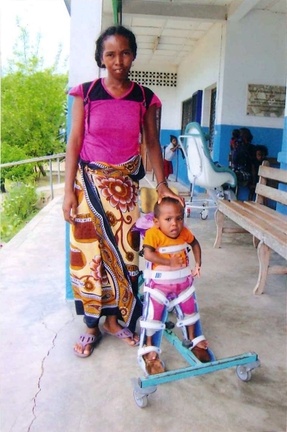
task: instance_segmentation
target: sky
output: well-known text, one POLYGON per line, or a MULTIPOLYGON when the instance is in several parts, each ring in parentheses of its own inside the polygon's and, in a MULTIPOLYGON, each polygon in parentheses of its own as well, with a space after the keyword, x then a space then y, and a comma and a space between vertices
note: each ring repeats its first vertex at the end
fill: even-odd
MULTIPOLYGON (((22 27, 27 28, 31 44, 36 44, 37 37, 40 33, 41 38, 39 55, 44 59, 44 67, 52 66, 57 55, 60 43, 62 46, 62 52, 61 59, 63 60, 69 56, 70 33, 70 17, 65 5, 64 0, 1 0, 1 62, 4 69, 7 64, 7 60, 13 58, 13 48, 19 38, 20 33, 17 24, 17 16, 19 19, 22 27)), ((61 69, 64 73, 68 68, 68 62, 66 68, 61 69)))

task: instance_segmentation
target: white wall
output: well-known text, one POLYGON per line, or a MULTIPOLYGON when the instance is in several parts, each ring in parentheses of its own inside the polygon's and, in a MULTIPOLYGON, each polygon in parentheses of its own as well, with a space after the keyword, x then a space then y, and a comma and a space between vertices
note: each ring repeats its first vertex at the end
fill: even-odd
MULTIPOLYGON (((216 23, 199 43, 193 53, 184 60, 178 69, 178 75, 177 102, 178 106, 181 107, 181 103, 192 96, 192 94, 198 90, 204 90, 216 86, 220 78, 220 65, 223 61, 224 51, 222 47, 224 40, 225 28, 225 24, 216 23)), ((206 104, 209 109, 209 103, 204 94, 203 101, 203 111, 206 111, 206 104)), ((207 120, 209 120, 209 111, 204 117, 202 124, 208 126, 207 120)), ((210 96, 210 91, 207 92, 210 96)))
POLYGON ((70 64, 69 85, 70 87, 80 83, 93 80, 99 76, 99 69, 94 59, 95 47, 95 42, 101 31, 102 3, 102 0, 72 0, 71 5, 71 21, 70 25, 71 37, 70 64))
MULTIPOLYGON (((145 85, 149 88, 159 97, 162 103, 162 116, 161 129, 179 129, 181 122, 181 104, 179 107, 176 101, 178 90, 178 86, 176 87, 161 86, 145 85)), ((138 71, 143 71, 156 72, 177 73, 177 68, 174 66, 170 66, 169 68, 160 66, 156 67, 145 67, 141 62, 140 57, 134 61, 134 65, 131 70, 138 71)))
MULTIPOLYGON (((203 105, 203 117, 202 122, 203 126, 208 126, 209 118, 209 102, 210 88, 217 86, 217 103, 216 124, 243 124, 247 127, 251 126, 277 128, 283 128, 283 118, 254 117, 246 115, 247 97, 247 84, 256 84, 286 85, 286 15, 260 11, 253 11, 239 22, 229 22, 221 24, 215 24, 201 41, 194 52, 184 60, 178 69, 178 84, 175 95, 176 99, 171 102, 168 97, 163 96, 163 101, 168 100, 164 106, 167 119, 172 118, 171 123, 175 129, 180 128, 181 122, 181 105, 183 101, 189 98, 198 90, 204 90, 203 105)), ((162 127, 167 127, 165 117, 163 117, 162 127)))
POLYGON ((221 107, 218 106, 219 116, 217 122, 223 124, 244 124, 246 127, 251 126, 263 127, 282 128, 283 122, 283 118, 275 118, 248 116, 246 114, 247 100, 247 85, 252 84, 285 85, 287 69, 286 68, 286 16, 282 14, 275 14, 270 12, 257 10, 252 12, 239 22, 227 22, 227 31, 225 59, 224 68, 222 72, 224 77, 224 84, 221 89, 220 100, 223 102, 221 107))
MULTIPOLYGON (((158 68, 157 70, 161 72, 177 72, 177 87, 169 87, 149 86, 158 96, 162 102, 162 116, 161 129, 181 129, 182 107, 182 102, 190 98, 195 91, 201 90, 217 82, 219 71, 219 67, 221 48, 222 31, 224 31, 221 24, 215 24, 210 31, 200 42, 193 54, 186 58, 177 71, 173 66, 168 69, 158 68)), ((135 60, 135 67, 137 65, 135 60)))

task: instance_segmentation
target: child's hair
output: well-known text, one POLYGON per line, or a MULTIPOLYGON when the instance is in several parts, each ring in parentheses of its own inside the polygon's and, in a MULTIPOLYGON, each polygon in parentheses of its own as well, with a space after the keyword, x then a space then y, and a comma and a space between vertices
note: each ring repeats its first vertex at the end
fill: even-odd
POLYGON ((96 42, 95 58, 97 65, 101 68, 105 68, 105 65, 102 64, 103 48, 104 41, 109 37, 116 35, 120 35, 126 38, 129 42, 130 48, 132 52, 135 60, 137 53, 137 46, 136 39, 134 33, 125 27, 120 25, 116 26, 111 26, 101 33, 96 42))
POLYGON ((157 202, 155 203, 154 208, 154 216, 155 218, 159 218, 162 205, 167 204, 171 204, 178 205, 182 208, 182 212, 184 215, 184 209, 181 204, 177 199, 170 197, 164 197, 161 202, 160 204, 157 202))
POLYGON ((268 155, 268 148, 264 145, 256 145, 255 150, 256 152, 259 151, 263 154, 264 157, 267 157, 268 155))

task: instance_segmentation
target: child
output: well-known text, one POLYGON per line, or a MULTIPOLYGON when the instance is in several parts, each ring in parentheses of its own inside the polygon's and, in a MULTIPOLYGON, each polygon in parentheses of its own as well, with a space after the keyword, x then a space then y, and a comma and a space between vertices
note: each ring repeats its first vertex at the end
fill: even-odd
MULTIPOLYGON (((148 284, 150 289, 155 289, 161 293, 168 299, 173 299, 177 297, 184 291, 191 291, 180 301, 180 308, 185 318, 181 317, 182 321, 186 320, 192 322, 192 318, 196 311, 194 299, 191 288, 193 277, 200 276, 201 260, 201 248, 197 240, 189 229, 184 226, 184 209, 175 199, 168 197, 164 197, 159 205, 157 202, 154 207, 154 226, 147 230, 143 242, 144 254, 144 258, 148 261, 152 263, 152 269, 160 270, 173 273, 179 269, 187 269, 186 274, 175 280, 172 276, 168 279, 156 280, 151 279, 148 284), (186 244, 190 245, 192 249, 195 261, 195 267, 192 272, 188 269, 189 265, 188 255, 184 246, 186 244), (175 246, 179 249, 178 245, 183 245, 183 248, 177 252, 167 253, 158 252, 158 248, 165 248, 171 246, 175 246)), ((152 374, 164 372, 164 366, 158 356, 159 350, 154 347, 153 335, 157 332, 152 328, 141 321, 141 325, 145 330, 145 345, 156 349, 142 348, 139 352, 139 359, 143 358, 145 365, 145 370, 148 374, 152 374), (142 352, 146 353, 141 356, 142 352)), ((199 320, 199 315, 192 324, 186 325, 187 345, 198 359, 203 362, 211 361, 207 350, 208 344, 203 335, 195 339, 195 321, 199 320)), ((147 309, 145 318, 147 323, 152 323, 161 321, 165 305, 161 302, 157 302, 151 293, 150 302, 144 305, 147 309)))
POLYGON ((165 151, 164 160, 164 174, 166 179, 168 179, 169 175, 174 173, 173 172, 173 168, 172 159, 174 158, 176 151, 179 147, 178 141, 176 137, 174 135, 170 135, 170 144, 166 147, 165 151))

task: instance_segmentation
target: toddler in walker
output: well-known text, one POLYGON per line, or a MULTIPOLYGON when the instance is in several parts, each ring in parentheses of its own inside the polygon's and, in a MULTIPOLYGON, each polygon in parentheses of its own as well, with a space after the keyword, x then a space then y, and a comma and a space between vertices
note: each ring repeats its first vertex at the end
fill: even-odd
POLYGON ((145 270, 145 292, 144 309, 143 316, 140 323, 141 327, 141 337, 138 355, 139 363, 147 375, 165 372, 164 363, 159 359, 161 339, 168 311, 175 309, 177 317, 177 326, 182 328, 184 339, 184 345, 191 350, 196 357, 203 363, 211 360, 207 349, 208 345, 207 341, 203 335, 195 336, 196 323, 199 319, 192 285, 194 277, 200 276, 201 260, 201 248, 199 242, 188 228, 184 224, 184 209, 178 200, 168 197, 164 197, 160 204, 156 203, 154 207, 154 226, 146 231, 143 242, 144 258, 149 262, 150 270, 145 270), (187 246, 190 246, 194 255, 195 265, 194 269, 190 271, 187 246))

